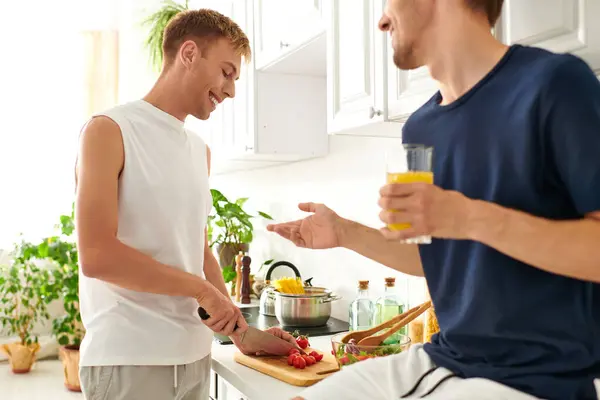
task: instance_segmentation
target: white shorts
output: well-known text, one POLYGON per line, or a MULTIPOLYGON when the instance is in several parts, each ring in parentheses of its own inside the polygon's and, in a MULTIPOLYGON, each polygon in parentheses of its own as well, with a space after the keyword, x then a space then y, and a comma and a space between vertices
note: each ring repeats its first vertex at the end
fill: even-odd
MULTIPOLYGON (((372 399, 391 400, 425 398, 429 400, 533 400, 538 398, 490 380, 481 378, 474 378, 464 379, 457 377, 449 370, 441 367, 436 368, 432 361, 420 345, 413 345, 408 351, 397 355, 366 360, 347 367, 319 383, 303 391, 300 396, 306 400, 329 400, 333 399, 356 400, 372 399)), ((600 394, 600 382, 596 380, 596 389, 600 394)))

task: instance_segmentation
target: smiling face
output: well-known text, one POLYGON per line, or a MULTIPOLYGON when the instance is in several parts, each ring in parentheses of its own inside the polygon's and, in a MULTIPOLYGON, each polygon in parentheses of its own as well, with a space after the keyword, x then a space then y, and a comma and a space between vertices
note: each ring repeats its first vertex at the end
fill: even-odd
POLYGON ((183 43, 179 52, 180 60, 185 69, 182 78, 182 84, 186 99, 188 114, 205 121, 221 102, 228 98, 233 98, 235 94, 235 82, 239 77, 242 57, 227 38, 218 38, 209 41, 202 47, 198 46, 195 41, 189 40, 183 43))
POLYGON ((434 0, 388 0, 385 9, 384 13, 379 22, 379 28, 383 31, 389 32, 394 53, 393 59, 396 66, 401 69, 406 70, 414 69, 424 65, 423 54, 423 38, 433 21, 435 2, 434 0))

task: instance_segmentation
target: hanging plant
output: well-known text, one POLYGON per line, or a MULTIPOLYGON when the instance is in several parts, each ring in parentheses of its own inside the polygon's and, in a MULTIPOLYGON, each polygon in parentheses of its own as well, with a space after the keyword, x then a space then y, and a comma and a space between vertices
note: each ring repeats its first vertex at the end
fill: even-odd
POLYGON ((161 71, 163 60, 163 54, 162 45, 164 37, 164 33, 165 29, 171 20, 180 12, 188 10, 188 0, 186 0, 184 4, 179 4, 172 0, 164 0, 160 8, 155 12, 146 18, 141 24, 150 28, 145 44, 146 47, 149 52, 150 62, 157 71, 161 71))

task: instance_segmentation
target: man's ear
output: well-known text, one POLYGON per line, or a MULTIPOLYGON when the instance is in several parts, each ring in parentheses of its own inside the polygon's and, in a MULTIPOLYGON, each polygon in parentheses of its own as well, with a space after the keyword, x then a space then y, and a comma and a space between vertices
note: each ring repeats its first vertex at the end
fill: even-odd
POLYGON ((187 40, 181 45, 179 53, 180 59, 182 63, 186 68, 190 68, 193 63, 198 56, 199 58, 199 48, 193 40, 187 40))

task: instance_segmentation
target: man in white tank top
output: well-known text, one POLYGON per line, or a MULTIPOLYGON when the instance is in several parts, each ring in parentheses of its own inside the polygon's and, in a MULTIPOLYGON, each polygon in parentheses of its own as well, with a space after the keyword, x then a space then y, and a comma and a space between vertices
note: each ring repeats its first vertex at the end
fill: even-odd
MULTIPOLYGON (((163 70, 155 85, 145 98, 110 109, 93 117, 82 132, 76 170, 77 183, 76 220, 80 266, 80 290, 81 314, 86 334, 81 346, 80 373, 82 388, 87 399, 135 400, 208 399, 211 343, 214 332, 230 336, 243 352, 252 353, 262 350, 239 347, 238 336, 248 328, 240 311, 229 299, 220 268, 206 241, 206 225, 212 202, 209 186, 210 151, 201 138, 183 128, 187 115, 206 120, 221 101, 235 96, 235 81, 239 76, 242 57, 248 62, 251 54, 248 38, 231 19, 211 10, 185 11, 175 17, 166 29, 163 43, 164 59, 163 70), (200 304, 212 317, 203 322, 196 312, 200 304)), ((272 333, 293 342, 291 335, 275 328, 272 333)))

